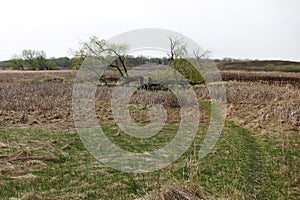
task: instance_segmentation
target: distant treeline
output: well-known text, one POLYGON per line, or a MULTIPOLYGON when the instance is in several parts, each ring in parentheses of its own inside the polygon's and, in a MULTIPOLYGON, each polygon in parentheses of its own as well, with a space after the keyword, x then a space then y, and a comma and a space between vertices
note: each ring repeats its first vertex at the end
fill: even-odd
MULTIPOLYGON (((30 58, 14 58, 10 60, 0 62, 0 69, 30 70, 47 70, 70 69, 78 69, 82 63, 84 59, 82 58, 70 58, 66 57, 52 58, 47 59, 41 56, 30 56, 30 58)), ((142 56, 136 56, 138 57, 131 56, 127 56, 126 59, 126 66, 131 67, 137 66, 139 65, 152 63, 155 64, 168 64, 169 61, 167 57, 161 58, 149 58, 142 56)))
POLYGON ((21 59, 13 59, 6 61, 4 61, 0 62, 0 69, 5 70, 5 69, 22 70, 51 70, 68 69, 72 69, 73 64, 74 60, 67 57, 62 57, 58 58, 42 59, 41 59, 39 63, 38 59, 34 59, 31 63, 21 59))
MULTIPOLYGON (((47 59, 43 56, 36 53, 38 55, 31 55, 27 58, 23 57, 13 58, 7 61, 0 62, 0 69, 5 70, 5 69, 26 70, 47 70, 70 69, 78 69, 83 61, 83 58, 70 58, 66 57, 52 58, 47 59)), ((219 69, 229 71, 233 70, 250 71, 275 71, 296 72, 300 72, 300 62, 285 61, 275 60, 243 60, 228 58, 222 59, 215 59, 214 61, 219 69)), ((126 64, 129 68, 132 67, 144 64, 168 64, 169 61, 167 57, 161 58, 151 58, 143 56, 139 56, 135 57, 131 56, 126 56, 126 64)))

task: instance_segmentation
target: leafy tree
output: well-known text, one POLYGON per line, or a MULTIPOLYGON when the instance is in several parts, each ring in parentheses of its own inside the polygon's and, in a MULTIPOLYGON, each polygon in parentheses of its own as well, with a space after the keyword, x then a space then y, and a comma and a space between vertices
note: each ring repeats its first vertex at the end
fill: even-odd
POLYGON ((39 57, 35 58, 34 63, 35 69, 42 70, 48 70, 59 69, 59 67, 55 65, 55 63, 48 60, 43 56, 37 56, 39 57))
POLYGON ((26 66, 26 64, 24 60, 19 56, 18 55, 14 55, 10 61, 9 60, 10 66, 12 69, 21 70, 25 70, 26 66))
POLYGON ((72 67, 72 60, 70 58, 66 57, 61 57, 57 58, 50 58, 49 61, 50 61, 57 66, 58 66, 65 69, 71 69, 72 67))
POLYGON ((23 50, 21 54, 22 55, 14 55, 10 62, 13 69, 17 69, 22 70, 26 69, 37 70, 42 70, 59 69, 54 63, 46 59, 46 55, 44 51, 28 50, 23 50))
POLYGON ((77 68, 79 63, 84 60, 84 58, 88 56, 91 57, 98 59, 107 63, 107 65, 118 70, 118 71, 122 77, 128 77, 127 71, 126 62, 125 60, 127 55, 126 54, 128 50, 128 45, 124 44, 116 44, 108 42, 107 40, 101 39, 95 36, 91 37, 90 37, 89 41, 80 43, 80 47, 79 50, 74 52, 75 60, 74 59, 75 63, 74 62, 73 67, 77 68))
POLYGON ((38 57, 42 58, 46 57, 45 53, 44 51, 28 50, 23 50, 21 56, 25 61, 28 65, 28 68, 31 69, 36 69, 39 67, 35 64, 37 64, 36 60, 38 57))
POLYGON ((78 56, 78 55, 74 57, 71 59, 72 64, 70 65, 72 65, 72 69, 75 70, 79 69, 85 58, 85 56, 78 56))

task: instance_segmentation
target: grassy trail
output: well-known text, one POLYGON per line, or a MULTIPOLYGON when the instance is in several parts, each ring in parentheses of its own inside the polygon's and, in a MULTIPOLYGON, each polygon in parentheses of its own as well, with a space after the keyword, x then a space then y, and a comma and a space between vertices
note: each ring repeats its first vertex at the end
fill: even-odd
MULTIPOLYGON (((269 140, 263 136, 237 125, 233 122, 227 122, 224 130, 214 150, 203 160, 199 161, 201 165, 199 183, 212 194, 218 194, 218 196, 233 199, 291 199, 296 198, 297 195, 292 192, 296 189, 290 186, 293 181, 288 174, 278 174, 283 166, 278 160, 283 160, 288 156, 276 149, 277 143, 269 140), (277 159, 278 162, 273 161, 277 159)), ((291 167, 296 168, 297 164, 297 156, 295 152, 295 157, 289 161, 291 167)), ((297 174, 291 174, 295 176, 297 174)))
POLYGON ((268 185, 268 180, 264 171, 265 167, 265 158, 263 157, 262 148, 256 139, 251 132, 238 126, 233 126, 239 133, 240 139, 240 143, 244 146, 244 150, 245 151, 241 152, 245 159, 245 165, 242 171, 242 175, 245 180, 244 199, 265 199, 268 197, 266 189, 268 188, 263 187, 268 185))

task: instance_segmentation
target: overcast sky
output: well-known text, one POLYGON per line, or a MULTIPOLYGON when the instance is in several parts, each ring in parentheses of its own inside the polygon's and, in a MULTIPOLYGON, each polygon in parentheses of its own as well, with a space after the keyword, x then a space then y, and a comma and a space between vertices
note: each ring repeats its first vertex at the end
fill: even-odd
POLYGON ((294 0, 166 0, 87 0, 83 1, 69 0, 9 0, 1 2, 0 21, 1 26, 0 33, 0 60, 10 59, 13 54, 18 54, 24 49, 44 50, 48 57, 70 56, 69 49, 78 47, 78 42, 86 40, 92 35, 96 35, 102 38, 107 39, 123 32, 141 28, 160 28, 173 30, 185 35, 196 41, 204 49, 210 50, 214 58, 232 57, 236 58, 300 60, 300 0, 294 0))

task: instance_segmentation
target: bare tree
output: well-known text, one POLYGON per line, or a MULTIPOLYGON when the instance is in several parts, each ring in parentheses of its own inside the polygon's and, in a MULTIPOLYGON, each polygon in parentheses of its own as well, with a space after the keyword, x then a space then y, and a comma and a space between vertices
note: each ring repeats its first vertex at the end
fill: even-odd
POLYGON ((205 51, 203 51, 199 49, 193 51, 194 58, 198 60, 199 61, 204 59, 208 59, 209 55, 211 52, 207 50, 205 51))
POLYGON ((168 55, 170 62, 171 62, 177 58, 181 58, 187 55, 186 43, 185 42, 183 38, 181 38, 169 36, 168 38, 169 40, 169 45, 170 51, 168 55))

